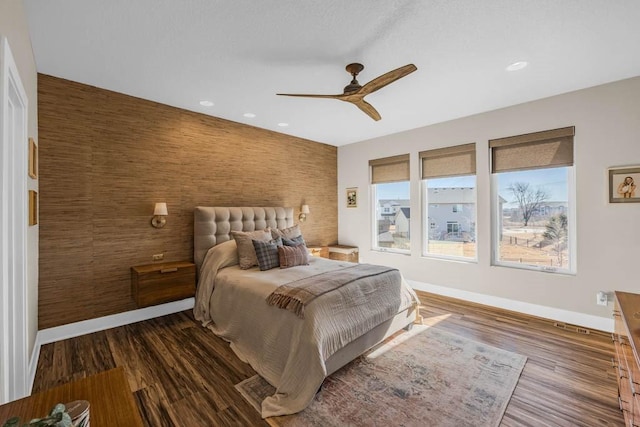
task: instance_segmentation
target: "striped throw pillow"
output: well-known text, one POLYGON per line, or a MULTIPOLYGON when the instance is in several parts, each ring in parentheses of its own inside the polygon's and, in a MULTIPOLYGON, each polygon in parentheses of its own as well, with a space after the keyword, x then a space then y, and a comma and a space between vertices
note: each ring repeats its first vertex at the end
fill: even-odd
POLYGON ((279 257, 280 268, 287 268, 302 265, 309 265, 308 256, 308 248, 303 244, 296 246, 281 246, 277 248, 278 253, 279 257))

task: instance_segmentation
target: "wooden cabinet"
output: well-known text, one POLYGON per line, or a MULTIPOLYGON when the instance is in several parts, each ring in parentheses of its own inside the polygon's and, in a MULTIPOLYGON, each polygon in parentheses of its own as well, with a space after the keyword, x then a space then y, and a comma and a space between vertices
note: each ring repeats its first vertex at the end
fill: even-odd
POLYGON ((309 254, 313 256, 325 258, 329 258, 329 253, 328 248, 327 246, 315 245, 308 245, 307 248, 309 252, 309 254))
POLYGON ((327 246, 317 245, 307 245, 310 255, 320 257, 327 258, 335 260, 353 262, 357 263, 359 260, 358 248, 354 246, 340 245, 331 245, 327 246))
POLYGON ((613 337, 615 352, 613 363, 616 370, 618 386, 620 408, 623 412, 626 427, 640 426, 640 359, 638 351, 640 347, 640 294, 621 292, 615 292, 615 305, 613 315, 615 320, 613 337))
POLYGON ((195 296, 195 264, 188 262, 172 262, 174 263, 151 264, 131 267, 131 275, 132 295, 138 307, 143 307, 187 298, 195 296))
POLYGON ((355 263, 359 262, 359 251, 357 247, 344 245, 332 245, 328 247, 329 257, 331 259, 343 261, 353 262, 355 263))

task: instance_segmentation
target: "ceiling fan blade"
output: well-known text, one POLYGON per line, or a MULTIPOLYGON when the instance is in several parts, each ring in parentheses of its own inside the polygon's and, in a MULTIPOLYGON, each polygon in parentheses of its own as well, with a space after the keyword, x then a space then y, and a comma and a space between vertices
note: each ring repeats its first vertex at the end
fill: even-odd
POLYGON ((384 74, 378 77, 367 83, 359 89, 357 93, 362 96, 365 96, 382 88, 399 79, 404 77, 409 74, 417 70, 417 67, 413 64, 409 64, 391 71, 384 74))
POLYGON ((324 98, 339 99, 344 96, 343 94, 333 95, 310 94, 283 94, 279 93, 275 95, 283 96, 298 97, 319 98, 324 98))
POLYGON ((349 101, 352 103, 369 116, 376 121, 380 121, 381 117, 377 110, 370 104, 362 99, 361 99, 357 101, 349 101))

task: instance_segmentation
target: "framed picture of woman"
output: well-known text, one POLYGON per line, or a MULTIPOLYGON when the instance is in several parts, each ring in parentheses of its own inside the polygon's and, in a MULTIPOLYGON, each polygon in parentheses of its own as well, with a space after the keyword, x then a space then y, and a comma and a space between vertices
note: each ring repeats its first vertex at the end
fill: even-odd
POLYGON ((640 166, 635 167, 617 168, 609 168, 609 203, 619 203, 640 202, 640 190, 637 185, 640 185, 640 166))

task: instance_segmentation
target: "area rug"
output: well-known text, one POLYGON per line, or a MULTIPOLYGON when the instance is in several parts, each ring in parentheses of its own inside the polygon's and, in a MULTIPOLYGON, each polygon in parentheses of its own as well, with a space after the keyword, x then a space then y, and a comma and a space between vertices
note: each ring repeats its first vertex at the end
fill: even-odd
MULTIPOLYGON (((358 358, 326 379, 315 399, 304 411, 292 415, 268 418, 267 423, 276 427, 313 426, 474 426, 498 426, 526 362, 526 357, 477 342, 426 325, 416 325, 411 331, 402 333, 380 347, 358 358)), ((258 411, 264 398, 274 393, 275 389, 257 375, 235 385, 241 394, 258 411)))

